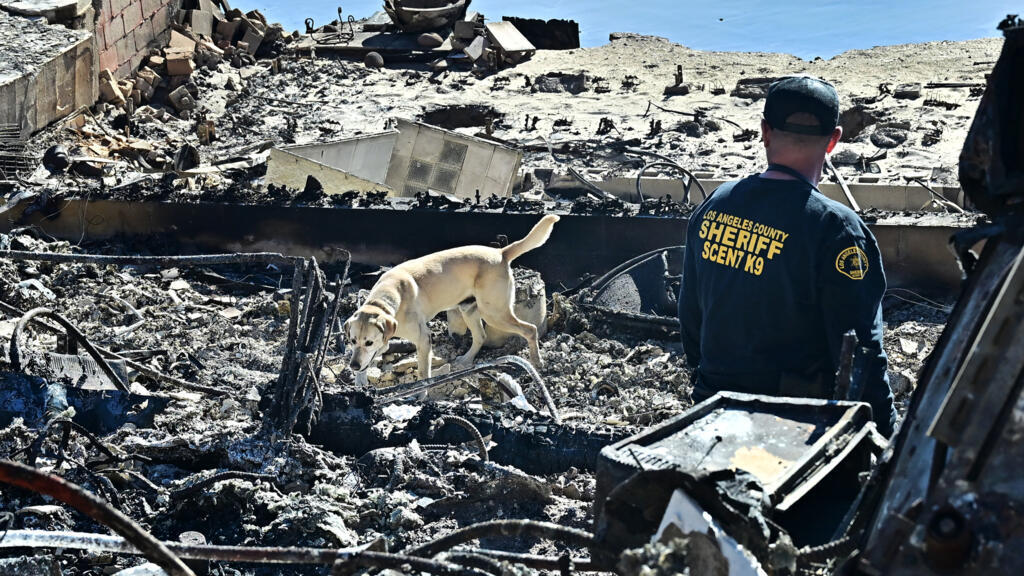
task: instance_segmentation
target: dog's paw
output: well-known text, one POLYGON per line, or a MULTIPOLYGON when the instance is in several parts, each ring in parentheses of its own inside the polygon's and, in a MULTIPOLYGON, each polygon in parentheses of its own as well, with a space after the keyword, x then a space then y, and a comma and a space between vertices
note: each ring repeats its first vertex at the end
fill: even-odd
POLYGON ((455 369, 467 369, 472 367, 475 362, 475 358, 471 358, 466 355, 463 355, 458 357, 452 361, 452 367, 455 369))

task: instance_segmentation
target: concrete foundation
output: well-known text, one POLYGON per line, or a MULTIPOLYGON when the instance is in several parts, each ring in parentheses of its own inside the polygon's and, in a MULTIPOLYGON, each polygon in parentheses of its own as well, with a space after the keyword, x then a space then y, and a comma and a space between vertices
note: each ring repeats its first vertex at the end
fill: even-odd
MULTIPOLYGON (((407 206, 396 209, 360 209, 200 203, 129 202, 110 200, 88 201, 88 220, 82 218, 84 200, 61 201, 49 217, 43 211, 25 212, 28 202, 0 211, 0 233, 17 226, 33 225, 54 238, 97 240, 113 238, 139 238, 162 235, 204 251, 268 251, 315 257, 321 261, 334 261, 347 250, 356 262, 374 265, 392 265, 439 250, 470 244, 485 244, 501 235, 513 240, 525 236, 541 215, 533 214, 410 210, 407 206)), ((681 218, 563 215, 544 248, 525 254, 516 264, 541 272, 546 284, 572 286, 585 274, 601 274, 624 261, 651 250, 679 244, 685 236, 688 220, 681 218)), ((947 244, 951 235, 970 226, 967 222, 939 213, 925 218, 888 218, 869 224, 879 243, 889 286, 909 289, 932 297, 951 298, 960 292, 961 271, 947 244)))

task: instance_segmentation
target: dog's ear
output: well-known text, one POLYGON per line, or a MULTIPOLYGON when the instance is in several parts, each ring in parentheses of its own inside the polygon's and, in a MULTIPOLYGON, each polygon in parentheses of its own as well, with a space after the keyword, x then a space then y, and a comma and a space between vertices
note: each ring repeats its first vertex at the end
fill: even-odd
POLYGON ((350 334, 350 327, 355 319, 354 315, 348 318, 343 324, 341 332, 344 339, 346 343, 351 339, 350 334))
POLYGON ((376 322, 384 334, 384 339, 385 343, 391 338, 393 337, 397 329, 397 323, 396 319, 388 315, 379 315, 376 322))

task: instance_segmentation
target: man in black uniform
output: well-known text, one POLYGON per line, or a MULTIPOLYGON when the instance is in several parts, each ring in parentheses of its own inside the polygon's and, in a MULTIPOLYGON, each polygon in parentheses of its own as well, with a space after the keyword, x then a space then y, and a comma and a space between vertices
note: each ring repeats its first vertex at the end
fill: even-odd
POLYGON ((788 77, 773 84, 767 93, 762 124, 762 139, 770 166, 764 173, 721 185, 692 215, 688 228, 679 308, 683 345, 689 365, 695 369, 694 399, 698 402, 721 390, 775 395, 832 398, 844 332, 855 330, 861 349, 857 357, 853 387, 862 391, 862 399, 870 404, 880 432, 890 436, 895 416, 882 341, 881 299, 887 285, 877 244, 870 230, 852 210, 823 196, 817 189, 825 157, 841 137, 838 96, 833 86, 815 77, 788 77))

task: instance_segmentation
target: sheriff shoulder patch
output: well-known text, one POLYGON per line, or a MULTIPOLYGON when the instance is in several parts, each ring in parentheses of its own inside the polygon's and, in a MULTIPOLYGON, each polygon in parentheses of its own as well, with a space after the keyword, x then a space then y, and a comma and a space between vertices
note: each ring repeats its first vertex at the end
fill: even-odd
POLYGON ((837 271, 846 276, 854 280, 861 280, 866 276, 869 267, 868 258, 863 250, 856 246, 852 246, 840 252, 836 259, 835 266, 837 271))

